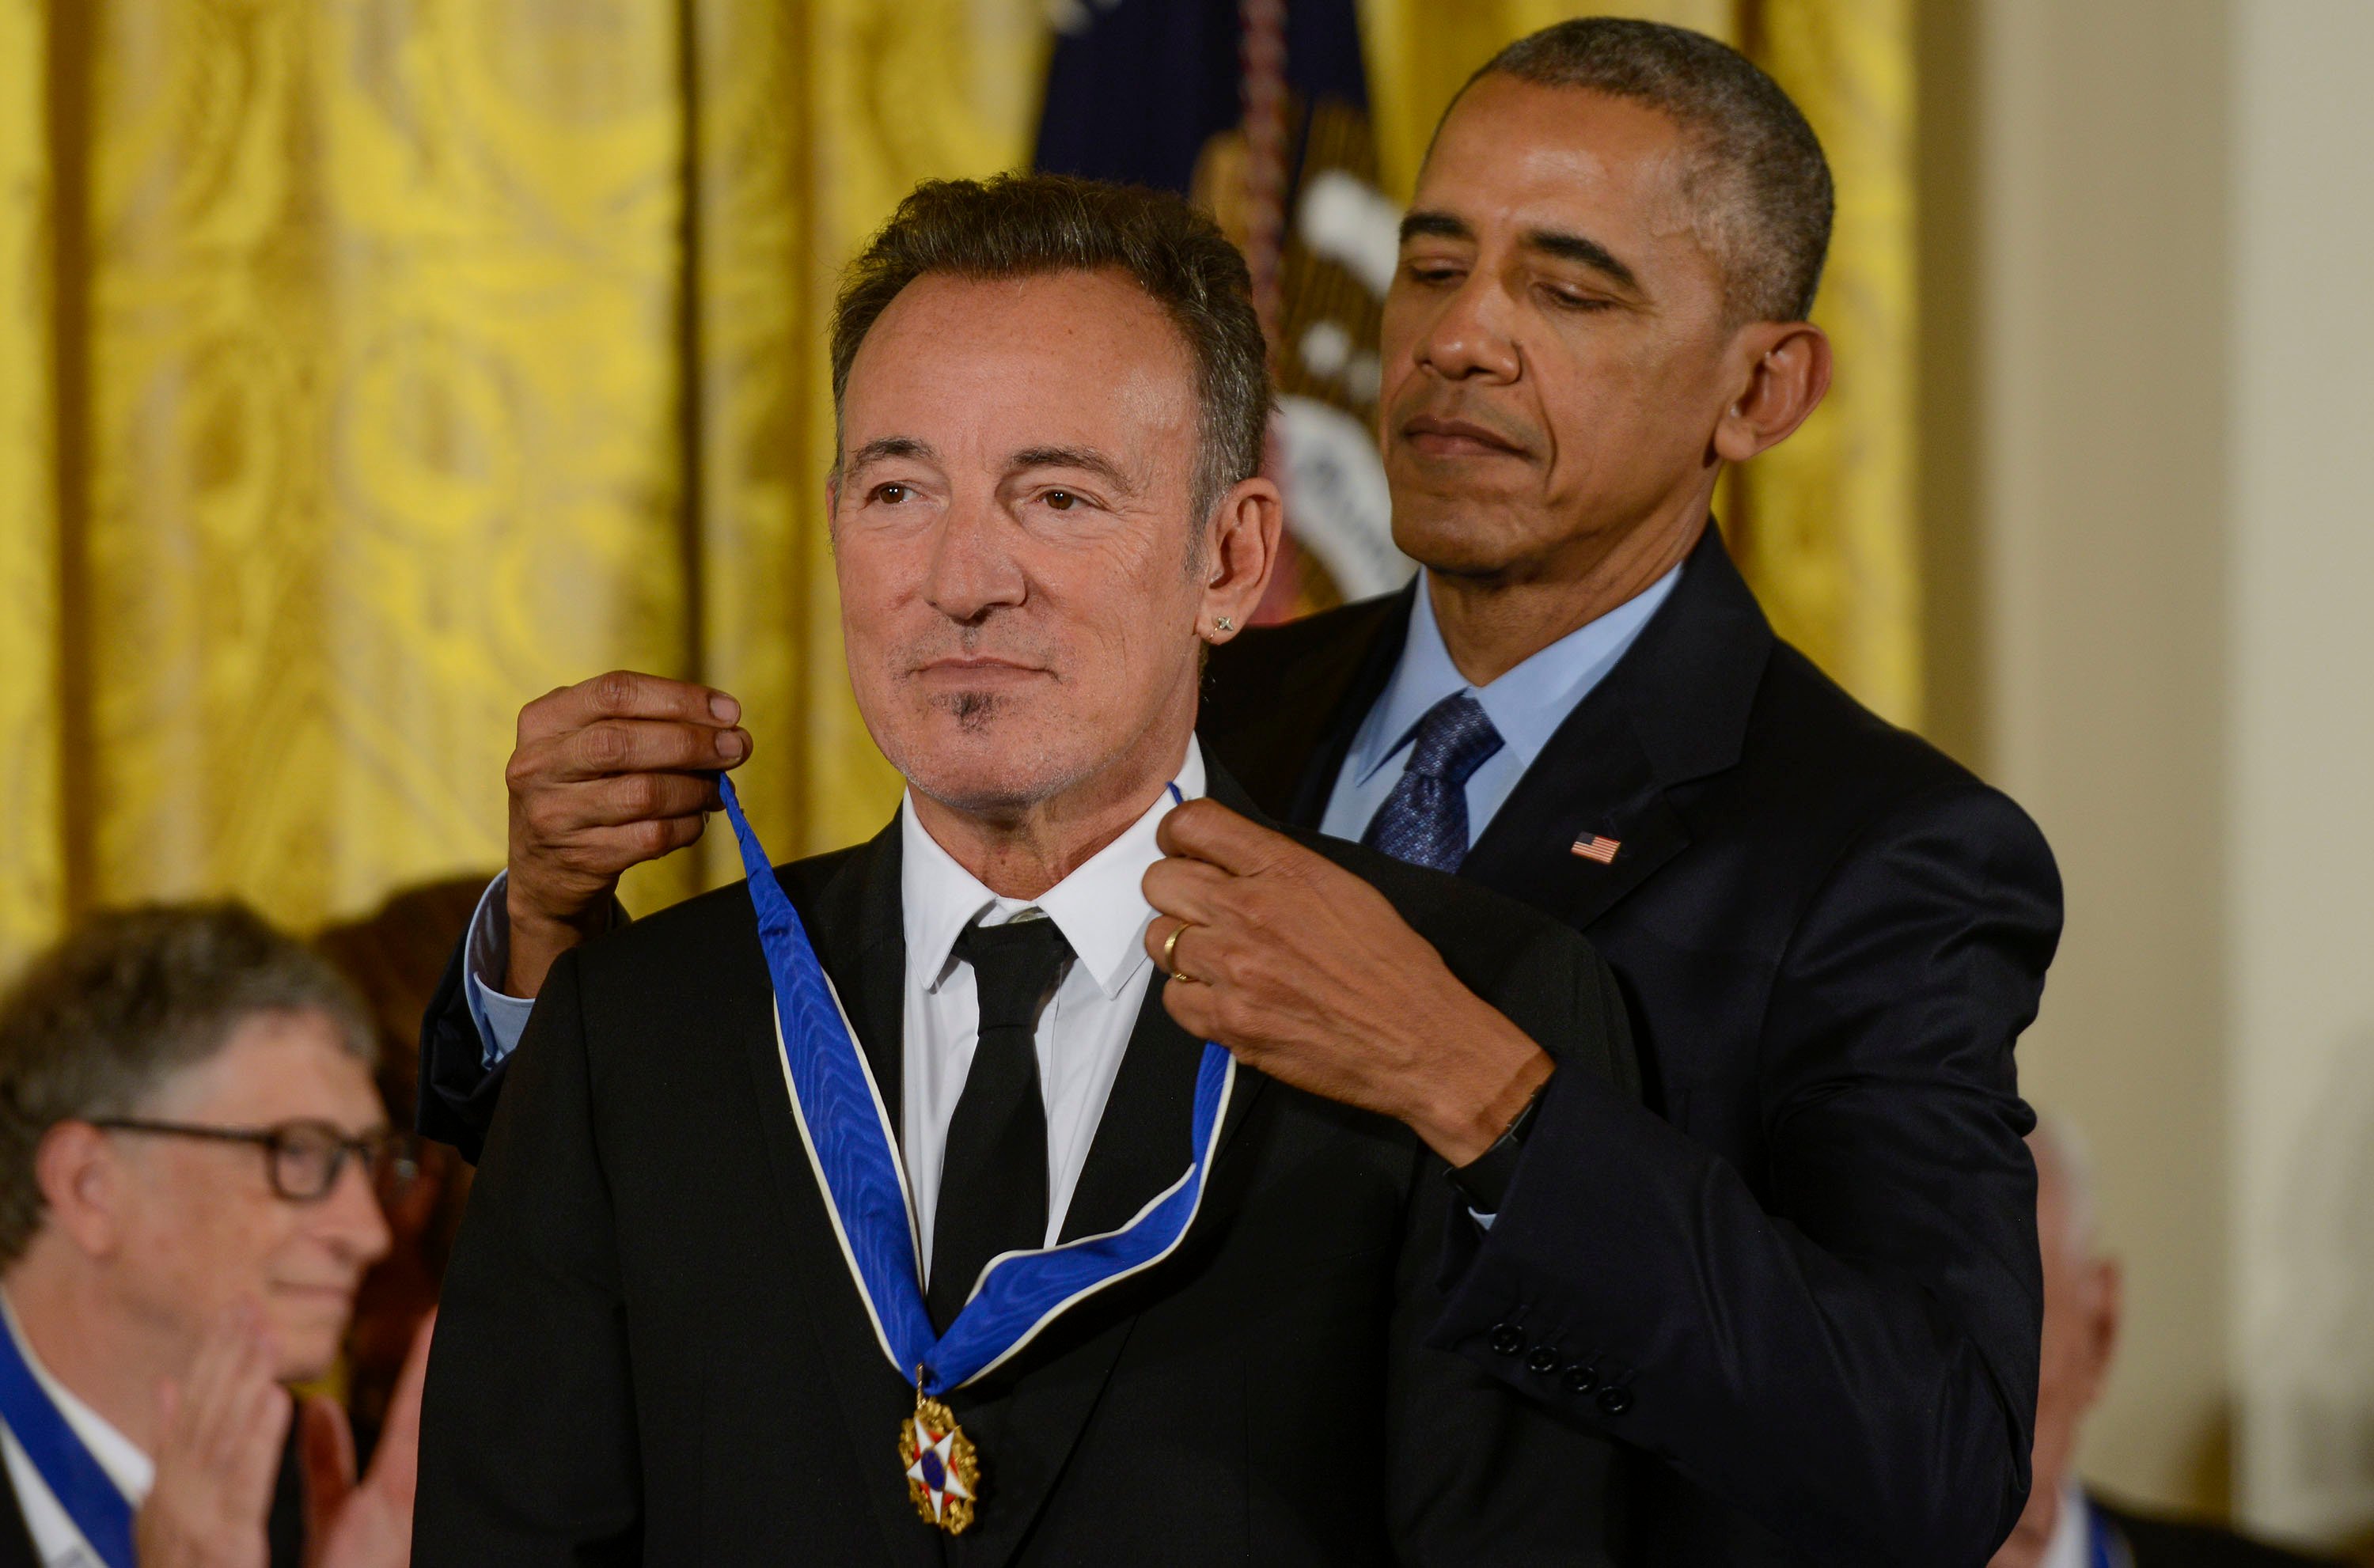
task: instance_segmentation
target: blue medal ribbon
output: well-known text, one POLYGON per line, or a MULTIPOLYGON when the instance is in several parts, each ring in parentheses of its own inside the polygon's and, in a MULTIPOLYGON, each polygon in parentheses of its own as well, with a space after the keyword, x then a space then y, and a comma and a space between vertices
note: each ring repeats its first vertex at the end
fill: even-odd
POLYGON ((890 1118, 834 989, 742 809, 730 778, 720 778, 724 806, 737 838, 776 1001, 779 1045, 794 1116, 844 1255, 885 1353, 900 1377, 926 1395, 941 1397, 1001 1365, 1074 1304, 1163 1260, 1182 1240, 1197 1211, 1235 1075, 1235 1059, 1215 1043, 1205 1044, 1194 1089, 1191 1158, 1187 1170, 1122 1229, 1041 1249, 1006 1253, 993 1260, 945 1335, 935 1335, 924 1303, 913 1211, 890 1118))
POLYGON ((136 1568, 134 1551, 134 1507, 86 1446, 35 1375, 13 1332, 0 1324, 0 1417, 83 1538, 109 1568, 136 1568))

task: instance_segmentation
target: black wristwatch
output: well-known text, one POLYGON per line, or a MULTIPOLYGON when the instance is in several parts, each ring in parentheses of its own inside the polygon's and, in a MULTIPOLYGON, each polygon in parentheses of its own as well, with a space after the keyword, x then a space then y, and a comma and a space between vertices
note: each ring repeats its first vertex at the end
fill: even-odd
POLYGON ((1545 1077, 1487 1150, 1469 1164, 1444 1171, 1445 1177, 1475 1211, 1485 1214, 1498 1213, 1512 1181, 1524 1142, 1536 1118, 1551 1078, 1545 1077))

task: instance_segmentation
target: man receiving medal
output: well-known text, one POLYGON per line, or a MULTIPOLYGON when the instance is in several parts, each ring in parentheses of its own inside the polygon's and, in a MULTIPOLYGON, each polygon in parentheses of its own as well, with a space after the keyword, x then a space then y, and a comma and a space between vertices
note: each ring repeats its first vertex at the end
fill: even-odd
MULTIPOLYGON (((1170 196, 1039 176, 919 188, 852 269, 833 323, 840 456, 828 490, 850 674, 866 726, 910 786, 896 821, 867 845, 773 869, 710 768, 748 746, 611 783, 619 823, 727 806, 751 879, 574 947, 513 922, 506 989, 536 1000, 504 1081, 447 1285, 425 1408, 416 1551, 422 1562, 1589 1562, 1607 1561, 1609 1449, 1421 1339, 1441 1310, 1433 1276, 1456 1194, 1432 1145, 1468 1137, 1473 1110, 1357 1111, 1269 1079, 1175 1022, 1183 992, 1219 1005, 1278 953, 1149 944, 1145 880, 1168 813, 1199 797, 1262 819, 1193 738, 1204 654, 1251 617, 1278 545, 1279 495, 1257 472, 1270 394, 1242 261, 1210 222, 1170 196)), ((1238 871, 1242 919, 1341 883, 1325 917, 1345 945, 1463 1002, 1276 1025, 1353 1029, 1431 1050, 1443 1072, 1507 1058, 1510 1039, 1555 1041, 1561 1071, 1637 1092, 1621 1001, 1597 958, 1565 928, 1487 893, 1355 846, 1294 833, 1238 871)), ((676 742, 680 728, 598 720, 599 682, 531 705, 522 747, 597 760, 676 742)), ((1479 1065, 1459 1102, 1522 1108, 1536 1084, 1479 1065)))
MULTIPOLYGON (((1189 802, 1158 829, 1170 857, 1146 877, 1148 956, 1205 982, 1168 985, 1171 1016, 1275 1081, 1404 1122, 1452 1167, 1465 1214, 1446 1229, 1447 1302, 1430 1334, 1523 1401, 1622 1444, 1626 1560, 1651 1564, 1982 1564, 2027 1497, 2041 1305, 2033 1178, 2012 1047, 2035 1010, 2062 921, 2051 852, 2019 808, 1914 736, 1879 721, 1774 634, 1711 521, 1720 474, 1788 439, 1825 396, 1832 361, 1814 311, 1834 202, 1828 162, 1804 115, 1757 65, 1710 37, 1640 20, 1596 16, 1557 23, 1503 50, 1457 96, 1424 159, 1381 315, 1380 427, 1397 545, 1427 569, 1404 591, 1234 638, 1215 635, 1198 726, 1208 753, 1275 819, 1334 834, 1522 901, 1587 937, 1618 977, 1647 1094, 1618 1094, 1559 1063, 1560 1041, 1504 1024, 1452 971, 1408 965, 1409 931, 1353 917, 1355 883, 1216 800, 1189 802)), ((609 925, 618 872, 697 836, 717 795, 700 770, 736 766, 750 752, 730 697, 668 681, 612 675, 530 706, 512 762, 511 859, 424 1028, 422 1129, 475 1148, 535 987, 556 954, 609 925)))

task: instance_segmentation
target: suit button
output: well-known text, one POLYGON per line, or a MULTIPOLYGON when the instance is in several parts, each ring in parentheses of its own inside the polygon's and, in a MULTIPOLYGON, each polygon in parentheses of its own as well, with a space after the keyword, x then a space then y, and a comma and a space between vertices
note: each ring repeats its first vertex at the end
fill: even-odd
POLYGON ((1525 1342, 1522 1331, 1515 1325, 1504 1322, 1494 1327, 1489 1333, 1487 1342, 1492 1352, 1504 1356, 1514 1356, 1523 1350, 1525 1342))
POLYGON ((1535 1349, 1526 1361, 1527 1369, 1537 1375, 1545 1376, 1557 1372, 1560 1363, 1559 1355, 1554 1348, 1545 1346, 1535 1349))
POLYGON ((1599 1393, 1596 1402, 1597 1407, 1604 1415, 1613 1418, 1619 1417, 1632 1407, 1633 1398, 1630 1389, 1619 1387, 1609 1387, 1599 1393))
POLYGON ((1599 1380, 1594 1368, 1587 1364, 1578 1363, 1567 1369, 1564 1379, 1564 1386, 1569 1392, 1578 1396, 1589 1396, 1599 1388, 1599 1380))

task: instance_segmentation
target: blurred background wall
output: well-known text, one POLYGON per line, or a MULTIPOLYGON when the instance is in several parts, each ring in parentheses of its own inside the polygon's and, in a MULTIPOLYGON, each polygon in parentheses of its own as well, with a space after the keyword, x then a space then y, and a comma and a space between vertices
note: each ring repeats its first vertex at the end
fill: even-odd
MULTIPOLYGON (((759 747, 746 788, 770 844, 812 851, 871 832, 896 793, 849 705, 819 498, 831 440, 821 340, 835 271, 915 180, 1023 166, 1046 146, 1050 73, 1143 0, 0 0, 0 974, 83 907, 136 898, 235 891, 300 928, 361 916, 394 890, 500 862, 503 761, 522 701, 617 664, 702 677, 742 696, 759 747)), ((1806 107, 1840 179, 1839 237, 1816 315, 1839 344, 1839 388, 1813 423, 1725 489, 1724 525, 1775 621, 1859 694, 2004 784, 2044 824, 2068 880, 2070 930, 2022 1071, 2094 1145, 2107 1237, 2129 1266, 2129 1341, 2084 1464, 2113 1491, 2333 1540, 2374 1523, 2374 833, 2361 802, 2374 762, 2374 620, 2356 603, 2374 568, 2356 457, 2374 423, 2374 316, 2361 275, 2374 231, 2374 104, 2354 76, 2374 49, 2366 0, 1667 0, 1614 7, 1713 30, 1758 57, 1806 107)), ((1385 204, 1405 196, 1440 107, 1495 47, 1581 6, 1540 0, 1246 0, 1244 16, 1342 17, 1363 102, 1350 167, 1385 204)), ((1300 309, 1333 299, 1358 335, 1358 254, 1296 225, 1290 185, 1269 234, 1229 203, 1262 140, 1196 158, 1200 193, 1274 253, 1283 379, 1358 415, 1357 340, 1323 364, 1300 309)), ((646 907, 730 872, 717 854, 639 872, 629 901, 646 907)), ((1335 591, 1308 511, 1295 608, 1335 591)), ((1287 127, 1317 169, 1318 121, 1292 77, 1287 127)))
POLYGON ((2374 832, 2362 803, 2374 763, 2374 626, 2362 605, 2374 564, 2358 471, 2374 417, 2374 308, 2362 279, 2374 214, 2374 119, 2359 68, 2374 53, 2374 7, 2343 0, 1986 0, 1922 8, 1922 504, 1933 731, 2021 800, 2047 829, 2067 881, 2069 925, 2039 1023, 2022 1047, 2024 1086, 2073 1117, 2094 1145, 2106 1235, 2128 1266, 2128 1342, 2083 1457, 2087 1473, 2134 1496, 2234 1506, 2261 1527, 2335 1541, 2374 1521, 2374 832))

